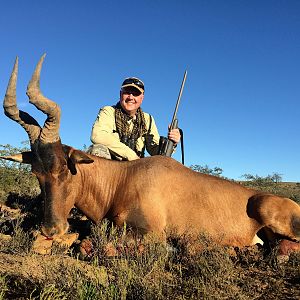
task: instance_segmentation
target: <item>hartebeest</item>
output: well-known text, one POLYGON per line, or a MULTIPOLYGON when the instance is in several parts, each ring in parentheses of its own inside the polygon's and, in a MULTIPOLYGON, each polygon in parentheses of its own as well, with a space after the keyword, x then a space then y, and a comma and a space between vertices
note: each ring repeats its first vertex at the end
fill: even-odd
POLYGON ((58 105, 41 94, 39 84, 40 74, 44 55, 37 66, 27 89, 27 94, 31 103, 48 116, 42 129, 35 119, 17 108, 16 99, 16 87, 18 60, 16 62, 8 86, 4 101, 5 114, 24 128, 29 136, 31 151, 8 157, 1 158, 30 164, 39 182, 44 200, 44 220, 41 232, 48 237, 64 235, 68 229, 67 218, 71 209, 75 205, 88 217, 95 222, 100 222, 105 216, 119 226, 125 223, 142 233, 153 232, 167 234, 171 230, 176 230, 180 234, 184 233, 195 234, 204 231, 228 245, 243 246, 255 244, 259 239, 257 235, 259 230, 266 227, 272 232, 294 241, 300 241, 300 207, 292 200, 269 194, 264 194, 230 181, 196 172, 167 157, 155 156, 133 161, 120 162, 103 159, 62 144, 59 136, 60 110, 58 105))

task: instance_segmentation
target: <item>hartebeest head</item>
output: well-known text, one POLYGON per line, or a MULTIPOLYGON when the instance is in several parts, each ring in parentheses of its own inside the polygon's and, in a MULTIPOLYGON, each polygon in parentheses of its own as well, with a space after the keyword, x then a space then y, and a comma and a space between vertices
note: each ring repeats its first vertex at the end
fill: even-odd
POLYGON ((16 87, 18 68, 18 57, 16 60, 8 85, 3 104, 5 114, 24 128, 29 137, 31 151, 25 152, 7 157, 0 157, 9 160, 31 164, 33 173, 37 176, 41 189, 44 200, 44 220, 42 230, 44 235, 48 236, 63 235, 68 229, 67 217, 74 203, 74 199, 70 197, 67 184, 71 177, 76 174, 76 163, 91 163, 93 160, 79 151, 67 146, 62 145, 59 134, 60 118, 60 107, 53 101, 45 97, 40 90, 40 74, 45 55, 43 55, 38 63, 36 68, 27 88, 27 93, 30 103, 48 116, 42 128, 36 120, 27 113, 18 109, 16 101, 16 87))

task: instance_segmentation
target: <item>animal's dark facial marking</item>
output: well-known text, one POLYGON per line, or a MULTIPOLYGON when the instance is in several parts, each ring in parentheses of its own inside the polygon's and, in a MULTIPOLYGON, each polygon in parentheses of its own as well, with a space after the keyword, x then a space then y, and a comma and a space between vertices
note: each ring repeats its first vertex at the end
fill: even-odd
POLYGON ((38 147, 38 154, 43 167, 43 171, 46 173, 59 173, 63 170, 67 163, 66 160, 65 155, 62 149, 62 145, 60 141, 53 143, 45 143, 47 144, 40 143, 38 147))
POLYGON ((43 193, 44 199, 44 221, 43 228, 45 235, 50 236, 60 233, 59 224, 65 224, 66 223, 65 207, 67 195, 68 192, 63 182, 59 177, 57 178, 47 176, 44 175, 44 181, 42 184, 40 180, 40 182, 43 193))

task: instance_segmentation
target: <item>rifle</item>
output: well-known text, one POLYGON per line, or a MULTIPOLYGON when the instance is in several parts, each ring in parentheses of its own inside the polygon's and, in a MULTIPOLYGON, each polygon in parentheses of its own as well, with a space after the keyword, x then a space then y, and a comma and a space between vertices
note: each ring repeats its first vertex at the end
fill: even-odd
MULTIPOLYGON (((174 149, 174 142, 165 137, 161 136, 160 138, 159 147, 159 154, 165 156, 171 157, 174 149)), ((178 128, 178 124, 177 113, 182 94, 185 82, 186 81, 187 71, 185 71, 180 90, 177 100, 173 116, 169 130, 170 131, 173 129, 178 128)), ((181 134, 181 141, 182 159, 182 163, 184 164, 183 143, 183 133, 181 129, 179 129, 181 134)))

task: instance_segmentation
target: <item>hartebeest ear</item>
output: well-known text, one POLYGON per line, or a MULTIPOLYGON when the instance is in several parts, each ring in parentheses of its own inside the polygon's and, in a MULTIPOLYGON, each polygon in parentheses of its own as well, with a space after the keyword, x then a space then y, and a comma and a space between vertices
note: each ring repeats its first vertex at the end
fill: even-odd
POLYGON ((32 164, 34 160, 34 156, 32 152, 31 151, 27 151, 25 152, 24 152, 16 154, 9 156, 0 156, 1 159, 3 159, 15 162, 23 163, 28 164, 32 164))
POLYGON ((74 149, 72 149, 69 153, 69 158, 67 163, 68 165, 69 170, 70 170, 72 175, 76 175, 77 171, 76 168, 76 164, 89 164, 94 162, 94 160, 92 159, 87 155, 81 151, 78 151, 74 149))
POLYGON ((75 150, 71 153, 70 157, 71 161, 75 164, 87 164, 92 163, 95 161, 86 154, 80 151, 75 150))

